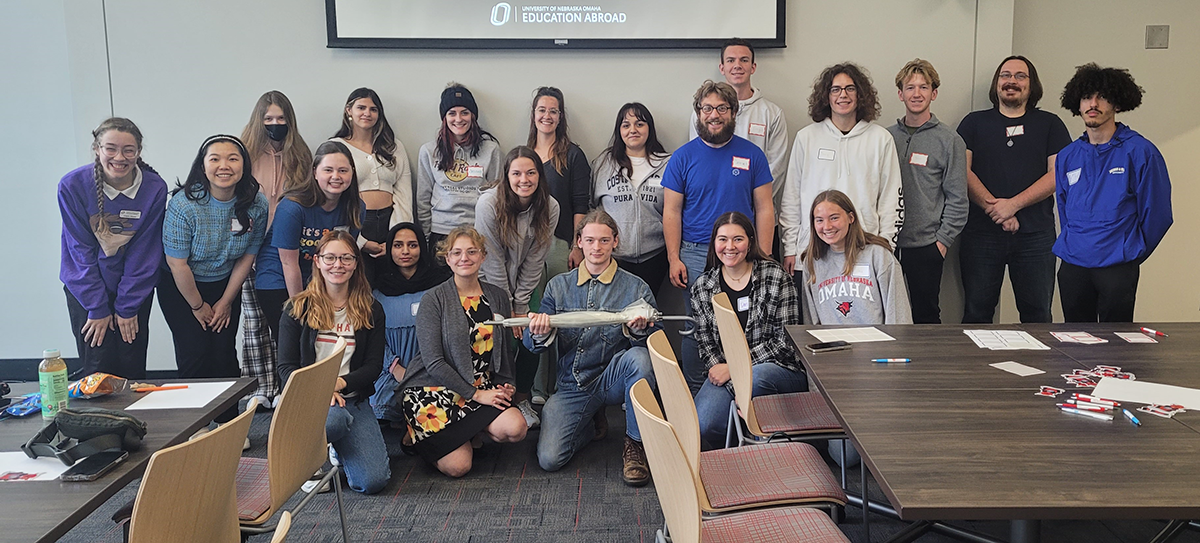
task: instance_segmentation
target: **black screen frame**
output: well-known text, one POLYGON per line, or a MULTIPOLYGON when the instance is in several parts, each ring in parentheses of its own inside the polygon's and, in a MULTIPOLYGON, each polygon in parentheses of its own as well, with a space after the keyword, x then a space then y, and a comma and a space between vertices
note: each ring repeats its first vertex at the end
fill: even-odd
MULTIPOLYGON (((729 38, 693 39, 646 39, 626 38, 604 39, 513 39, 491 38, 346 38, 337 35, 336 0, 326 0, 327 48, 362 49, 555 49, 560 50, 583 49, 707 49, 718 48, 729 38)), ((772 38, 747 39, 757 49, 786 48, 785 29, 786 11, 786 0, 776 0, 777 6, 776 36, 772 38)))

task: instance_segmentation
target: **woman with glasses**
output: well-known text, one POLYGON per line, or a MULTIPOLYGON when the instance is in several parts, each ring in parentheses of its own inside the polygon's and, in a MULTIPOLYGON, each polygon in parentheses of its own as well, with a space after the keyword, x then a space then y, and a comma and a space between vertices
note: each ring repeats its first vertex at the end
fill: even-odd
POLYGON ((339 142, 327 141, 319 146, 314 156, 311 177, 304 183, 286 192, 277 207, 275 217, 258 257, 256 272, 257 293, 273 337, 278 340, 278 329, 284 302, 303 291, 314 269, 313 262, 318 241, 331 230, 344 230, 357 237, 361 226, 361 202, 358 197, 357 181, 352 154, 345 145, 339 142))
POLYGON ((365 254, 372 259, 363 262, 367 265, 368 279, 374 279, 374 262, 387 254, 386 239, 389 229, 399 223, 411 221, 413 197, 412 182, 407 153, 402 143, 397 140, 386 118, 383 105, 377 93, 371 89, 363 87, 354 90, 347 99, 340 128, 331 140, 344 143, 353 155, 358 178, 359 196, 365 204, 362 230, 358 241, 365 254))
POLYGON ((415 450, 443 474, 453 477, 465 476, 472 468, 473 446, 485 436, 496 442, 511 443, 524 439, 527 428, 521 413, 512 406, 514 387, 514 363, 510 335, 484 321, 511 316, 509 295, 500 287, 480 280, 479 270, 488 254, 484 238, 472 227, 460 226, 450 231, 438 248, 438 257, 444 258, 454 277, 431 289, 422 297, 417 316, 417 337, 421 351, 410 363, 400 387, 403 392, 401 404, 415 450))
MULTIPOLYGON (((158 298, 163 315, 172 332, 179 378, 235 378, 241 375, 236 349, 236 339, 241 301, 241 287, 251 270, 267 230, 268 204, 250 170, 250 155, 239 139, 230 135, 215 135, 205 140, 197 153, 185 182, 174 190, 168 204, 163 229, 163 240, 167 269, 162 273, 158 286, 158 298)), ((226 422, 236 415, 236 408, 217 417, 217 422, 226 422)))
POLYGON ((352 490, 365 494, 375 494, 385 487, 391 475, 386 447, 368 400, 374 392, 374 381, 380 370, 385 341, 384 313, 382 307, 373 297, 361 265, 361 255, 354 234, 332 229, 321 236, 314 250, 314 275, 304 290, 288 300, 281 325, 279 349, 279 372, 281 382, 286 383, 292 372, 315 363, 331 355, 339 337, 346 340, 346 348, 341 359, 324 431, 331 447, 330 460, 341 467, 352 490))
POLYGON ((62 178, 58 187, 58 201, 62 222, 60 278, 64 284, 71 327, 82 364, 79 375, 104 372, 134 379, 145 378, 149 315, 163 257, 162 228, 167 190, 166 182, 141 159, 142 133, 131 120, 113 117, 104 121, 92 132, 95 161, 71 171, 62 178))

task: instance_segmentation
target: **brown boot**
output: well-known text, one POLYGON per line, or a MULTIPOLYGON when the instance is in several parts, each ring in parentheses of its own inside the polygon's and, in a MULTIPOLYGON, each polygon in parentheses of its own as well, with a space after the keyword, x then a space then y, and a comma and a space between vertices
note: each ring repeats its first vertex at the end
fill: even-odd
POLYGON ((598 441, 604 439, 607 435, 609 427, 606 414, 606 409, 602 407, 595 415, 593 419, 595 427, 595 431, 592 441, 598 441))
POLYGON ((623 480, 628 486, 639 487, 646 485, 650 479, 650 472, 643 444, 626 436, 622 455, 623 465, 623 480))

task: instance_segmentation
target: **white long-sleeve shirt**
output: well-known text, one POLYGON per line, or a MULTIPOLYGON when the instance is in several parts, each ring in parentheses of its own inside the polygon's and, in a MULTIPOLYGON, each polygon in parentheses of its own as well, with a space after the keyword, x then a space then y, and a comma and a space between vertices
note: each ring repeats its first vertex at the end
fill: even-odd
POLYGON ((902 179, 893 137, 881 126, 860 120, 848 134, 843 134, 828 118, 821 122, 811 124, 798 131, 794 142, 784 187, 780 212, 781 240, 784 256, 794 256, 804 251, 809 241, 810 208, 815 197, 822 191, 836 189, 846 194, 855 206, 859 223, 866 232, 884 237, 895 247, 898 232, 903 222, 902 179))

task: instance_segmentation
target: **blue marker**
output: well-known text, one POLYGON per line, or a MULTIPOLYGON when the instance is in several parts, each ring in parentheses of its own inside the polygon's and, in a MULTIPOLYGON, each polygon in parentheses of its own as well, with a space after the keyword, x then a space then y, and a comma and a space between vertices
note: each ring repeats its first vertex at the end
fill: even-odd
POLYGON ((1122 409, 1126 418, 1127 418, 1136 426, 1140 426, 1141 424, 1139 420, 1127 409, 1122 409))
POLYGON ((908 358, 882 358, 880 359, 873 359, 870 361, 877 363, 910 363, 912 359, 908 358))

